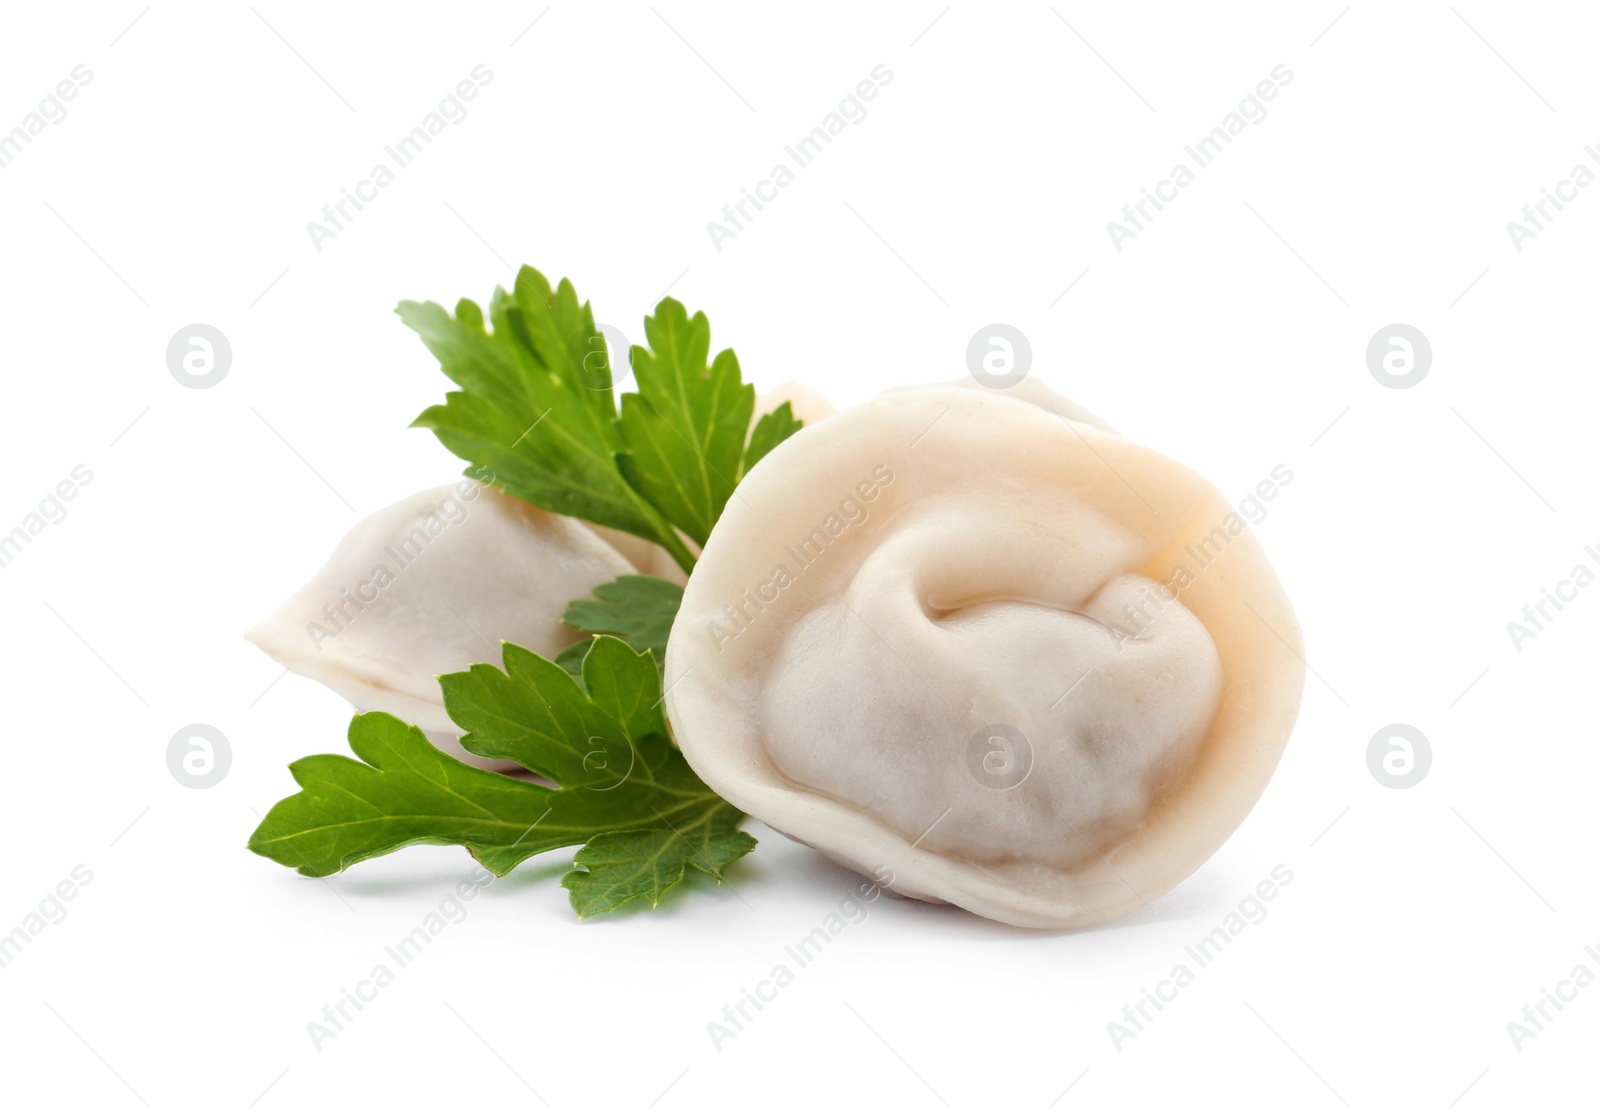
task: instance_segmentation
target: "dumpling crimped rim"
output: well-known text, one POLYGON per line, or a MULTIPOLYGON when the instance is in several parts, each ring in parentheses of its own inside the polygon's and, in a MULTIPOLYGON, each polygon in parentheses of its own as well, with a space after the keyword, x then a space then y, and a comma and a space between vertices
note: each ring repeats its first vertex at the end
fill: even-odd
POLYGON ((1289 601, 1255 535, 1217 488, 1184 466, 1110 432, 1038 405, 990 392, 945 387, 891 392, 800 431, 765 457, 730 499, 688 582, 665 654, 666 712, 678 743, 692 768, 717 793, 757 819, 910 897, 951 903, 990 918, 1024 927, 1073 928, 1099 924, 1152 902, 1197 870, 1239 826, 1262 793, 1284 750, 1299 708, 1305 673, 1301 630, 1289 601), (849 579, 853 555, 870 552, 873 519, 844 532, 823 557, 839 559, 831 569, 803 569, 782 592, 728 638, 728 607, 769 577, 788 544, 812 530, 879 463, 898 477, 882 495, 899 506, 950 485, 982 485, 987 478, 1055 485, 1102 510, 1137 537, 1142 564, 1130 570, 1170 586, 1210 633, 1223 667, 1220 704, 1187 775, 1149 808, 1137 829, 1087 850, 1069 869, 1029 861, 978 863, 923 848, 857 807, 793 782, 776 769, 760 738, 758 708, 765 660, 795 620, 849 579), (1215 555, 1199 569, 1196 555, 1215 555), (1179 567, 1193 575, 1180 585, 1179 567))

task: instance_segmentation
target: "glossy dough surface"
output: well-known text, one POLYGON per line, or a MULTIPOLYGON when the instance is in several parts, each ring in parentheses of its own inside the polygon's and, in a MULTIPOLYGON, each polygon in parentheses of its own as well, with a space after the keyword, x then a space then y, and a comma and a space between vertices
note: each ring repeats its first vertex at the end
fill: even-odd
POLYGON ((1226 499, 1192 471, 1124 439, 1040 384, 1041 391, 1001 393, 954 387, 896 390, 801 431, 759 464, 729 503, 690 578, 667 652, 668 715, 683 753, 709 786, 760 820, 903 892, 1027 927, 1094 925, 1154 900, 1202 864, 1243 819, 1270 777, 1293 723, 1303 683, 1299 625, 1258 543, 1226 499))

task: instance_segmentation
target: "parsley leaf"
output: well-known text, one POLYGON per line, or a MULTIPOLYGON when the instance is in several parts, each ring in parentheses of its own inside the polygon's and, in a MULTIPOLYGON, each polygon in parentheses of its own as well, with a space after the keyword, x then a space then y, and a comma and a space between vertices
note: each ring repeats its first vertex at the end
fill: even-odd
MULTIPOLYGON (((463 743, 476 753, 512 759, 558 783, 555 788, 472 767, 437 750, 420 730, 384 713, 358 714, 351 722, 349 740, 356 757, 320 755, 298 760, 290 768, 302 791, 274 805, 250 839, 249 849, 310 876, 326 876, 364 860, 416 843, 459 844, 498 876, 540 852, 629 831, 666 829, 683 833, 693 853, 716 865, 739 841, 726 841, 744 815, 703 784, 669 741, 660 711, 660 681, 651 656, 635 653, 619 640, 604 636, 595 639, 583 664, 590 696, 565 671, 521 648, 505 645, 505 673, 485 664, 445 678, 447 708, 469 729, 463 743)), ((660 878, 660 893, 674 884, 666 852, 641 844, 611 843, 609 872, 622 871, 621 848, 634 846, 660 878)), ((692 863, 695 856, 682 849, 674 852, 692 863)))
POLYGON ((434 748, 420 730, 382 712, 355 715, 350 725, 349 742, 357 758, 318 754, 292 762, 290 769, 302 791, 274 805, 249 840, 250 850, 311 876, 324 876, 413 843, 460 843, 476 853, 476 846, 527 846, 529 856, 542 849, 539 842, 552 839, 553 827, 534 833, 550 808, 551 789, 467 766, 434 748))
POLYGON ((422 413, 414 424, 432 429, 446 447, 474 466, 469 475, 491 475, 504 490, 542 508, 634 534, 663 546, 686 572, 695 560, 678 531, 702 546, 740 478, 773 447, 801 427, 786 403, 750 427, 756 397, 730 348, 710 359, 710 326, 703 312, 690 315, 674 298, 663 298, 645 324, 648 348, 634 346, 629 358, 638 390, 622 396, 619 414, 604 337, 596 330, 592 311, 565 279, 553 288, 541 273, 524 266, 510 293, 497 288, 490 302, 487 326, 481 307, 463 299, 453 315, 435 303, 402 302, 397 310, 403 322, 418 333, 459 389, 422 413))
POLYGON ((592 589, 594 598, 572 601, 561 619, 564 623, 586 633, 614 635, 636 650, 653 652, 658 664, 663 661, 667 637, 682 598, 683 588, 660 578, 637 575, 624 575, 592 589))
POLYGON ((592 638, 586 637, 567 646, 561 650, 553 661, 573 676, 581 679, 581 672, 582 662, 593 642, 592 638))
POLYGON ((688 830, 663 828, 603 834, 592 839, 574 857, 578 868, 563 875, 561 885, 570 891, 570 901, 580 919, 611 910, 639 898, 648 898, 653 906, 686 876, 686 868, 694 868, 722 882, 724 869, 755 847, 756 839, 741 831, 716 831, 705 824, 688 830))
POLYGON ((761 416, 751 434, 742 465, 740 479, 772 449, 802 428, 803 423, 793 416, 791 404, 787 400, 773 410, 761 416))
MULTIPOLYGON (((611 753, 626 754, 632 738, 618 720, 593 702, 569 672, 528 650, 509 643, 502 646, 503 671, 490 664, 473 665, 465 672, 440 676, 446 713, 463 729, 462 744, 469 752, 489 758, 506 759, 564 786, 580 786, 609 781, 603 767, 595 764, 611 753)), ((654 674, 653 665, 646 660, 644 665, 654 674)), ((659 690, 652 677, 649 684, 659 690)))
POLYGON ((662 544, 686 570, 692 566, 692 557, 662 515, 624 480, 615 459, 622 446, 614 421, 614 402, 603 336, 597 332, 589 304, 580 305, 571 284, 565 281, 553 290, 541 274, 524 266, 511 293, 497 288, 490 302, 490 330, 486 328, 481 308, 467 300, 459 302, 454 316, 436 303, 401 302, 396 313, 420 336, 461 391, 448 392, 445 403, 426 409, 413 424, 430 428, 451 452, 490 474, 505 491, 551 511, 626 531, 662 544))
POLYGON ((739 477, 755 401, 754 387, 742 382, 738 361, 731 350, 724 350, 707 366, 711 329, 703 312, 690 318, 681 303, 665 298, 645 324, 649 350, 634 346, 631 363, 640 392, 623 396, 619 429, 627 450, 617 461, 626 479, 697 543, 703 545, 739 477))

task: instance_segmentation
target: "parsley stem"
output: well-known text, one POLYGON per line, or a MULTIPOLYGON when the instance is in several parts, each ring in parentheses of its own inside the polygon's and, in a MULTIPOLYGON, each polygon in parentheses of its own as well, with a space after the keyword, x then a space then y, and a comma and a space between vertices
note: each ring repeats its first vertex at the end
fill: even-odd
POLYGON ((672 526, 663 520, 659 526, 660 541, 663 547, 686 574, 692 573, 695 563, 695 558, 672 526))

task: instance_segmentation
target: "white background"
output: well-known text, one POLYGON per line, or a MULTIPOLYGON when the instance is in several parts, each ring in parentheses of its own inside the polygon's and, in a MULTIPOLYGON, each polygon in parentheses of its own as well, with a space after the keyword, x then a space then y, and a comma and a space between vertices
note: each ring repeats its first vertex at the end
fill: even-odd
POLYGON ((94 479, 0 576, 11 740, 0 786, 0 932, 18 923, 79 863, 94 879, 0 975, 1 1090, 16 1109, 329 1111, 362 1108, 913 1110, 1443 1110, 1572 1109, 1591 1093, 1600 990, 1587 989, 1518 1053, 1505 1026, 1597 947, 1594 672, 1600 588, 1590 588, 1519 652, 1505 626, 1600 543, 1593 493, 1595 244, 1600 188, 1588 188, 1518 253, 1505 227, 1599 142, 1591 14, 1572 5, 1077 5, 552 5, 138 4, 8 6, 1 35, 0 130, 10 129, 81 62, 94 78, 0 175, 5 416, 0 532, 17 525, 79 463, 94 479), (572 278, 602 320, 632 332, 664 290, 704 311, 760 387, 797 377, 850 404, 891 386, 964 375, 966 342, 985 323, 1013 323, 1032 340, 1035 375, 1240 497, 1281 462, 1295 474, 1257 529, 1300 612, 1311 669, 1298 728, 1266 796, 1223 851, 1154 908, 1089 933, 1030 933, 910 901, 880 900, 720 1053, 705 1028, 849 894, 852 877, 769 831, 723 889, 700 884, 658 913, 576 923, 552 853, 496 884, 319 1053, 305 1029, 471 871, 459 848, 415 848, 319 883, 244 851, 258 814, 293 790, 286 762, 342 746, 348 706, 239 638, 309 574, 358 515, 456 475, 460 465, 410 420, 446 388, 433 360, 390 312, 400 298, 484 298, 522 262, 572 278), (469 111, 319 253, 304 227, 480 62, 494 74, 469 111), (881 62, 894 74, 869 111, 719 253, 705 227, 881 62), (1232 947, 1119 1053, 1106 1028, 1279 863, 1294 880, 1232 947), (1280 63, 1294 74, 1269 109, 1119 254, 1105 228, 1280 63), (1385 789, 1367 770, 1368 739, 1393 721, 1416 725, 1433 744, 1433 768, 1415 789, 1385 789), (234 766, 214 789, 186 790, 167 773, 167 740, 193 721, 226 733, 234 766), (1368 374, 1367 340, 1396 321, 1426 332, 1435 362, 1418 387, 1392 391, 1368 374), (168 339, 195 321, 226 333, 234 363, 216 388, 181 387, 165 367, 168 339))

